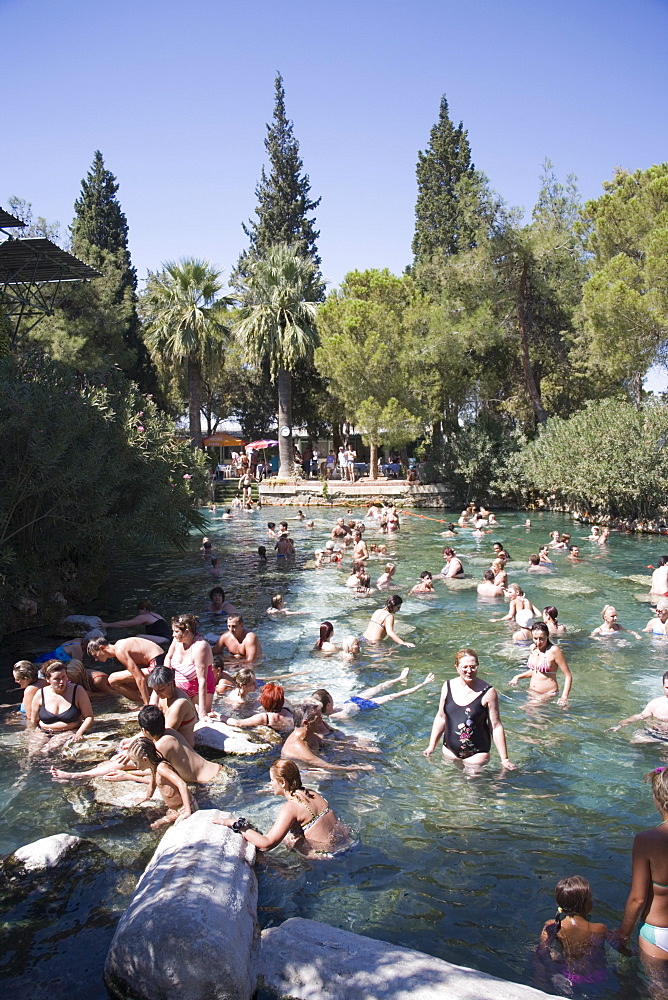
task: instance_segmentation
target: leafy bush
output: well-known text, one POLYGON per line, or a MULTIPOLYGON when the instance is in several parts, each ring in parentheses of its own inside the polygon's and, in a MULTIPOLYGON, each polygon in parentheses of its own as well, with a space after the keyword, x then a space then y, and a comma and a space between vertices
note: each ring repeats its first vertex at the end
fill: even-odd
POLYGON ((668 430, 668 406, 652 401, 641 412, 624 400, 608 399, 591 403, 569 419, 550 418, 537 438, 523 448, 507 465, 506 480, 517 492, 535 491, 544 498, 596 516, 606 515, 622 518, 652 517, 666 504, 668 496, 668 452, 666 445, 668 430))
POLYGON ((473 423, 462 427, 449 435, 441 447, 425 446, 418 450, 418 456, 425 461, 421 468, 421 476, 427 481, 447 483, 453 487, 458 501, 467 503, 473 499, 481 500, 507 495, 501 476, 511 454, 519 448, 524 439, 509 431, 501 421, 481 416, 473 423))
POLYGON ((0 628, 30 602, 47 611, 48 598, 55 590, 69 597, 88 597, 105 574, 110 563, 142 546, 182 543, 191 527, 201 525, 195 498, 205 495, 206 473, 203 458, 173 436, 173 426, 150 399, 143 398, 118 370, 83 377, 64 364, 36 354, 0 359, 0 442, 3 458, 0 470, 0 628))

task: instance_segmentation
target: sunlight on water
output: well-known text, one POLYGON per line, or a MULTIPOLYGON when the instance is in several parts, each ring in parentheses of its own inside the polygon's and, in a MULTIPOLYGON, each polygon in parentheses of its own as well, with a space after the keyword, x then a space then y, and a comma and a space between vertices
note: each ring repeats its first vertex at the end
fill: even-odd
MULTIPOLYGON (((650 794, 640 779, 647 770, 668 761, 668 743, 633 743, 637 725, 613 734, 604 730, 661 693, 661 675, 668 667, 668 643, 661 637, 588 639, 605 603, 615 604, 621 623, 638 631, 652 615, 644 600, 651 570, 668 544, 660 539, 613 535, 607 552, 580 538, 589 533, 561 515, 535 515, 532 529, 517 528, 524 514, 501 513, 501 526, 477 542, 464 532, 454 542, 471 580, 437 585, 436 597, 407 597, 395 626, 417 646, 411 650, 388 643, 351 663, 311 653, 321 619, 333 621, 336 641, 361 630, 386 595, 355 599, 342 587, 348 568, 312 569, 312 550, 322 545, 337 512, 310 508, 317 528, 290 521, 298 552, 295 565, 258 565, 257 544, 272 546, 262 528, 279 513, 270 508, 226 522, 212 517, 208 531, 221 555, 222 579, 212 579, 193 539, 188 555, 151 558, 119 567, 100 598, 78 611, 119 616, 129 613, 137 597, 149 595, 162 615, 204 609, 207 590, 218 581, 260 636, 266 655, 259 676, 296 675, 284 683, 293 701, 323 685, 340 701, 409 667, 415 684, 431 669, 438 675, 435 685, 345 724, 346 731, 364 734, 376 748, 373 773, 317 781, 339 816, 353 827, 358 844, 337 859, 313 865, 278 849, 259 867, 261 923, 266 926, 297 914, 415 948, 461 964, 553 991, 550 983, 536 980, 531 951, 544 921, 554 915, 553 886, 563 875, 585 874, 594 886, 595 918, 617 926, 629 886, 632 835, 656 821, 650 794), (514 557, 507 570, 539 608, 554 603, 569 631, 560 643, 574 676, 570 708, 527 706, 525 688, 509 688, 508 680, 526 660, 527 647, 511 643, 512 627, 488 620, 506 613, 505 601, 478 600, 474 584, 489 564, 493 541, 499 539, 514 557), (504 774, 495 755, 485 773, 472 779, 441 762, 439 753, 423 758, 442 681, 451 676, 455 650, 472 645, 480 654, 480 675, 497 686, 510 755, 519 770, 504 774), (585 561, 573 566, 559 553, 552 575, 527 574, 526 563, 554 526, 571 531, 585 561), (301 615, 273 622, 264 613, 276 591, 301 615)), ((44 768, 26 769, 22 733, 13 721, 0 736, 0 802, 4 808, 0 850, 6 852, 48 833, 68 831, 88 837, 115 860, 92 869, 76 890, 59 888, 63 901, 53 920, 63 920, 64 942, 47 947, 33 901, 7 899, 4 919, 21 925, 30 947, 8 953, 1 972, 17 986, 31 984, 30 996, 104 998, 101 968, 114 923, 132 891, 134 880, 157 841, 141 815, 78 815, 60 787, 51 784, 44 768), (90 975, 85 994, 77 992, 63 970, 83 958, 90 975), (96 932, 78 930, 78 921, 96 926, 96 932)), ((424 568, 437 574, 442 564, 439 513, 424 518, 405 516, 401 533, 388 543, 397 565, 396 591, 405 595, 424 568)), ((227 804, 267 829, 280 803, 268 794, 267 771, 275 751, 259 761, 227 760, 239 777, 227 804)), ((11 661, 50 648, 47 631, 34 630, 9 637, 3 647, 4 701, 11 701, 11 661)), ((633 960, 622 960, 608 986, 595 988, 597 998, 646 996, 633 960)), ((221 626, 202 613, 202 631, 215 633, 221 626)), ((370 563, 373 578, 381 573, 380 561, 370 563)), ((378 540, 371 524, 366 541, 378 540)))

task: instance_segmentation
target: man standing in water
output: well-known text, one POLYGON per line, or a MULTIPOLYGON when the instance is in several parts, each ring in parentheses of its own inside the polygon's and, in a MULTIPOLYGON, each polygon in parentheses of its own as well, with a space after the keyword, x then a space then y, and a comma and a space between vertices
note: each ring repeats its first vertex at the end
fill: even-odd
POLYGON ((109 684, 118 693, 134 701, 139 701, 146 705, 150 700, 150 694, 146 681, 146 676, 156 666, 164 664, 165 652, 157 643, 147 639, 134 636, 111 643, 105 638, 97 638, 88 643, 87 651, 98 662, 104 662, 115 657, 126 669, 112 673, 109 677, 109 684))
POLYGON ((214 653, 222 652, 246 663, 253 663, 262 657, 262 647, 255 633, 246 629, 241 615, 233 615, 227 619, 228 632, 222 634, 213 648, 214 653))
MULTIPOLYGON (((668 670, 663 675, 662 681, 663 687, 663 695, 653 699, 648 703, 642 711, 623 720, 615 726, 611 727, 609 731, 616 732, 622 727, 628 724, 653 718, 665 724, 668 724, 668 670)), ((658 735, 665 739, 668 735, 668 728, 663 727, 658 735)))

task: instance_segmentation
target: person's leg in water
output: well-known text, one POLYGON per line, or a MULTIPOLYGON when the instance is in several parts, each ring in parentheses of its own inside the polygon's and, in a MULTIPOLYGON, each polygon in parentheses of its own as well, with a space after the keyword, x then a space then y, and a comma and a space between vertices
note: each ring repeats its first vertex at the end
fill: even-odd
POLYGON ((147 772, 139 771, 134 764, 126 769, 125 764, 128 760, 127 756, 121 753, 85 771, 77 772, 68 772, 51 767, 51 776, 54 781, 84 780, 99 777, 105 778, 117 771, 119 776, 118 780, 133 780, 146 783, 151 779, 147 772))
POLYGON ((397 678, 384 682, 374 687, 364 690, 359 697, 366 699, 373 700, 379 705, 395 699, 401 697, 411 694, 432 682, 435 678, 434 673, 429 673, 426 677, 424 681, 410 688, 387 695, 375 696, 380 692, 387 689, 400 681, 405 680, 409 672, 409 668, 405 668, 397 678))

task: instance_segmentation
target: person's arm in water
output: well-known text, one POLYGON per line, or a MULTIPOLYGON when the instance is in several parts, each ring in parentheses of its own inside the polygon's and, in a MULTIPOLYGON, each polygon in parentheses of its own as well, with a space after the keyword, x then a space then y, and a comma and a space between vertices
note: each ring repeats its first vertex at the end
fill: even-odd
POLYGON ((444 708, 448 685, 447 681, 443 686, 438 710, 434 719, 428 746, 423 752, 424 756, 429 757, 434 751, 439 741, 445 730, 446 724, 446 718, 444 708))
POLYGON ((653 717, 654 713, 652 709, 653 701, 651 701, 641 712, 633 715, 621 721, 616 726, 610 727, 609 731, 618 731, 620 728, 629 724, 653 717))
POLYGON ((564 656, 558 646, 553 646, 554 654, 554 659, 558 668, 564 674, 564 682, 563 693, 556 703, 562 707, 566 707, 568 700, 572 684, 572 675, 564 656))
POLYGON ((529 669, 515 675, 509 682, 508 682, 510 686, 515 686, 520 679, 525 679, 531 677, 533 672, 529 669))
MULTIPOLYGON (((268 833, 264 835, 249 828, 239 831, 242 837, 258 849, 265 851, 270 850, 282 842, 290 831, 295 821, 295 804, 286 801, 281 807, 275 821, 268 833)), ((230 818, 214 818, 212 822, 231 828, 235 821, 230 818)))
POLYGON ((500 718, 498 703, 498 694, 493 687, 489 693, 489 699, 486 704, 489 712, 489 719, 492 732, 492 737, 503 766, 507 769, 515 769, 515 765, 508 759, 505 731, 500 718))
MULTIPOLYGON (((299 758, 293 758, 301 763, 324 770, 335 771, 344 771, 373 770, 370 764, 339 765, 327 762, 313 753, 307 745, 303 743, 300 749, 300 754, 299 758)), ((290 759, 289 755, 285 754, 290 759)))
POLYGON ((384 625, 385 630, 388 637, 398 644, 410 648, 414 648, 416 644, 401 639, 394 630, 394 615, 390 614, 385 620, 384 625))
POLYGON ((504 616, 500 618, 493 618, 489 619, 490 622, 511 621, 515 619, 516 611, 516 600, 513 598, 510 602, 509 609, 508 613, 504 616))
POLYGON ((626 946, 631 935, 646 906, 650 892, 651 880, 650 861, 646 845, 647 835, 642 833, 635 837, 633 846, 632 867, 632 881, 630 890, 626 903, 622 922, 619 929, 613 936, 622 948, 626 946))
POLYGON ((220 721, 236 728, 249 728, 261 725, 268 726, 269 724, 268 713, 263 712, 244 719, 238 719, 232 716, 220 717, 220 721))
POLYGON ((105 622, 101 622, 101 628, 131 628, 146 623, 153 622, 153 617, 145 613, 143 613, 130 620, 126 620, 109 623, 105 622))
POLYGON ((75 702, 81 713, 82 718, 79 727, 74 734, 74 739, 80 739, 92 726, 94 718, 91 702, 88 693, 79 685, 77 688, 75 702))

